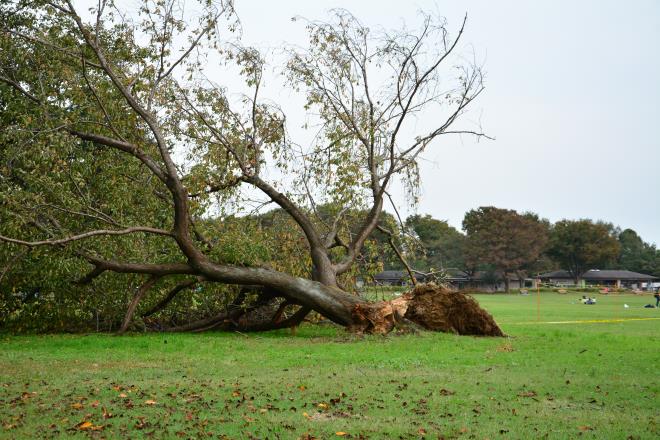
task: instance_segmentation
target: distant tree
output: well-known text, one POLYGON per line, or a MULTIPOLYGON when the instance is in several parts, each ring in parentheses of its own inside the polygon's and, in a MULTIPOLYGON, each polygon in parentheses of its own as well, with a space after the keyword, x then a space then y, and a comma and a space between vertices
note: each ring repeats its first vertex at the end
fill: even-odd
POLYGON ((505 291, 509 291, 508 274, 520 271, 537 260, 543 251, 547 241, 547 226, 534 214, 520 214, 513 210, 502 209, 493 207, 482 207, 467 212, 463 221, 463 228, 467 235, 466 258, 468 265, 490 265, 503 274, 505 285, 505 291))
POLYGON ((562 220, 554 224, 551 229, 548 250, 548 255, 556 261, 563 269, 568 271, 577 284, 582 274, 590 269, 606 266, 617 259, 621 247, 616 236, 616 231, 612 225, 604 222, 594 222, 588 218, 578 220, 562 220))
POLYGON ((617 266, 623 269, 660 276, 660 254, 654 245, 644 242, 640 236, 632 229, 626 229, 618 235, 618 239, 620 246, 620 252, 617 261, 617 266))
POLYGON ((429 215, 414 215, 406 218, 406 227, 410 229, 415 234, 419 241, 423 252, 418 258, 414 259, 414 265, 423 270, 450 268, 462 268, 464 264, 463 253, 463 247, 465 239, 464 235, 445 221, 441 220, 435 219, 429 215))

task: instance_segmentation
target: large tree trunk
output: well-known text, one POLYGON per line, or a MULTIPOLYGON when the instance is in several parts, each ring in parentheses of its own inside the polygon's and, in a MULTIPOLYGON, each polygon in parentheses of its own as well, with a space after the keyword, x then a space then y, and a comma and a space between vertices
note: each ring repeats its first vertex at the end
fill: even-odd
MULTIPOLYGON (((460 334, 499 336, 504 335, 490 314, 481 308, 474 299, 460 292, 453 292, 432 284, 422 285, 394 300, 373 303, 344 291, 335 286, 329 286, 317 281, 293 277, 289 275, 264 269, 222 266, 202 262, 198 268, 207 279, 228 283, 260 285, 292 304, 296 304, 303 309, 314 310, 326 318, 356 333, 388 333, 398 325, 414 324, 430 330, 454 332, 460 334)), ((281 314, 279 309, 273 313, 272 328, 281 327, 277 320, 281 314)), ((268 328, 268 323, 260 323, 258 328, 263 330, 268 328)), ((246 321, 246 329, 255 326, 246 321)))

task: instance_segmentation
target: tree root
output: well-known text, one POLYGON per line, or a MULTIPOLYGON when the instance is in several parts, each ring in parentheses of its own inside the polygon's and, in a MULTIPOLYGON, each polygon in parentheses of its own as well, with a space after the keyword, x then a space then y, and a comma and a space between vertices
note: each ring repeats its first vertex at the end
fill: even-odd
POLYGON ((375 303, 358 304, 353 311, 354 323, 349 327, 349 331, 360 333, 386 334, 393 330, 395 326, 410 322, 426 330, 456 333, 460 335, 501 336, 505 335, 490 314, 479 306, 473 298, 460 292, 454 292, 434 284, 424 284, 417 286, 411 291, 394 300, 375 303))

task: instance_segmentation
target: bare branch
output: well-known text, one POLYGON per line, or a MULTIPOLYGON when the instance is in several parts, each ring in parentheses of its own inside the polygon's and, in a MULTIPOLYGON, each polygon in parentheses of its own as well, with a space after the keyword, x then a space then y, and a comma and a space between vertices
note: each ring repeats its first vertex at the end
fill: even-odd
POLYGON ((393 232, 379 225, 378 224, 377 229, 384 233, 388 236, 388 242, 400 261, 404 266, 410 278, 413 285, 417 285, 417 281, 414 275, 414 272, 405 258, 394 242, 394 236, 393 232))
POLYGON ((25 241, 11 238, 0 235, 0 241, 31 247, 44 246, 55 246, 96 236, 111 236, 124 235, 139 232, 149 233, 158 235, 173 236, 171 232, 155 228, 145 227, 131 227, 121 230, 95 230, 61 239, 37 241, 25 241))

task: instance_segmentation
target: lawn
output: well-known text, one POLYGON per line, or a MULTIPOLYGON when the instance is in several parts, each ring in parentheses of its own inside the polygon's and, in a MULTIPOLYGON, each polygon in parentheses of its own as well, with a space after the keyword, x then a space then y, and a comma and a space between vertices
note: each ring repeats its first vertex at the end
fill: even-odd
POLYGON ((250 335, 213 333, 206 334, 74 335, 18 336, 0 335, 0 438, 84 437, 113 438, 225 438, 238 439, 357 438, 384 439, 449 438, 590 438, 643 439, 660 437, 660 373, 660 309, 642 309, 652 296, 598 296, 598 304, 591 306, 577 304, 578 294, 542 293, 538 323, 536 295, 476 295, 483 306, 492 312, 510 338, 480 338, 433 334, 356 337, 329 325, 305 325, 293 336, 287 331, 250 335))

